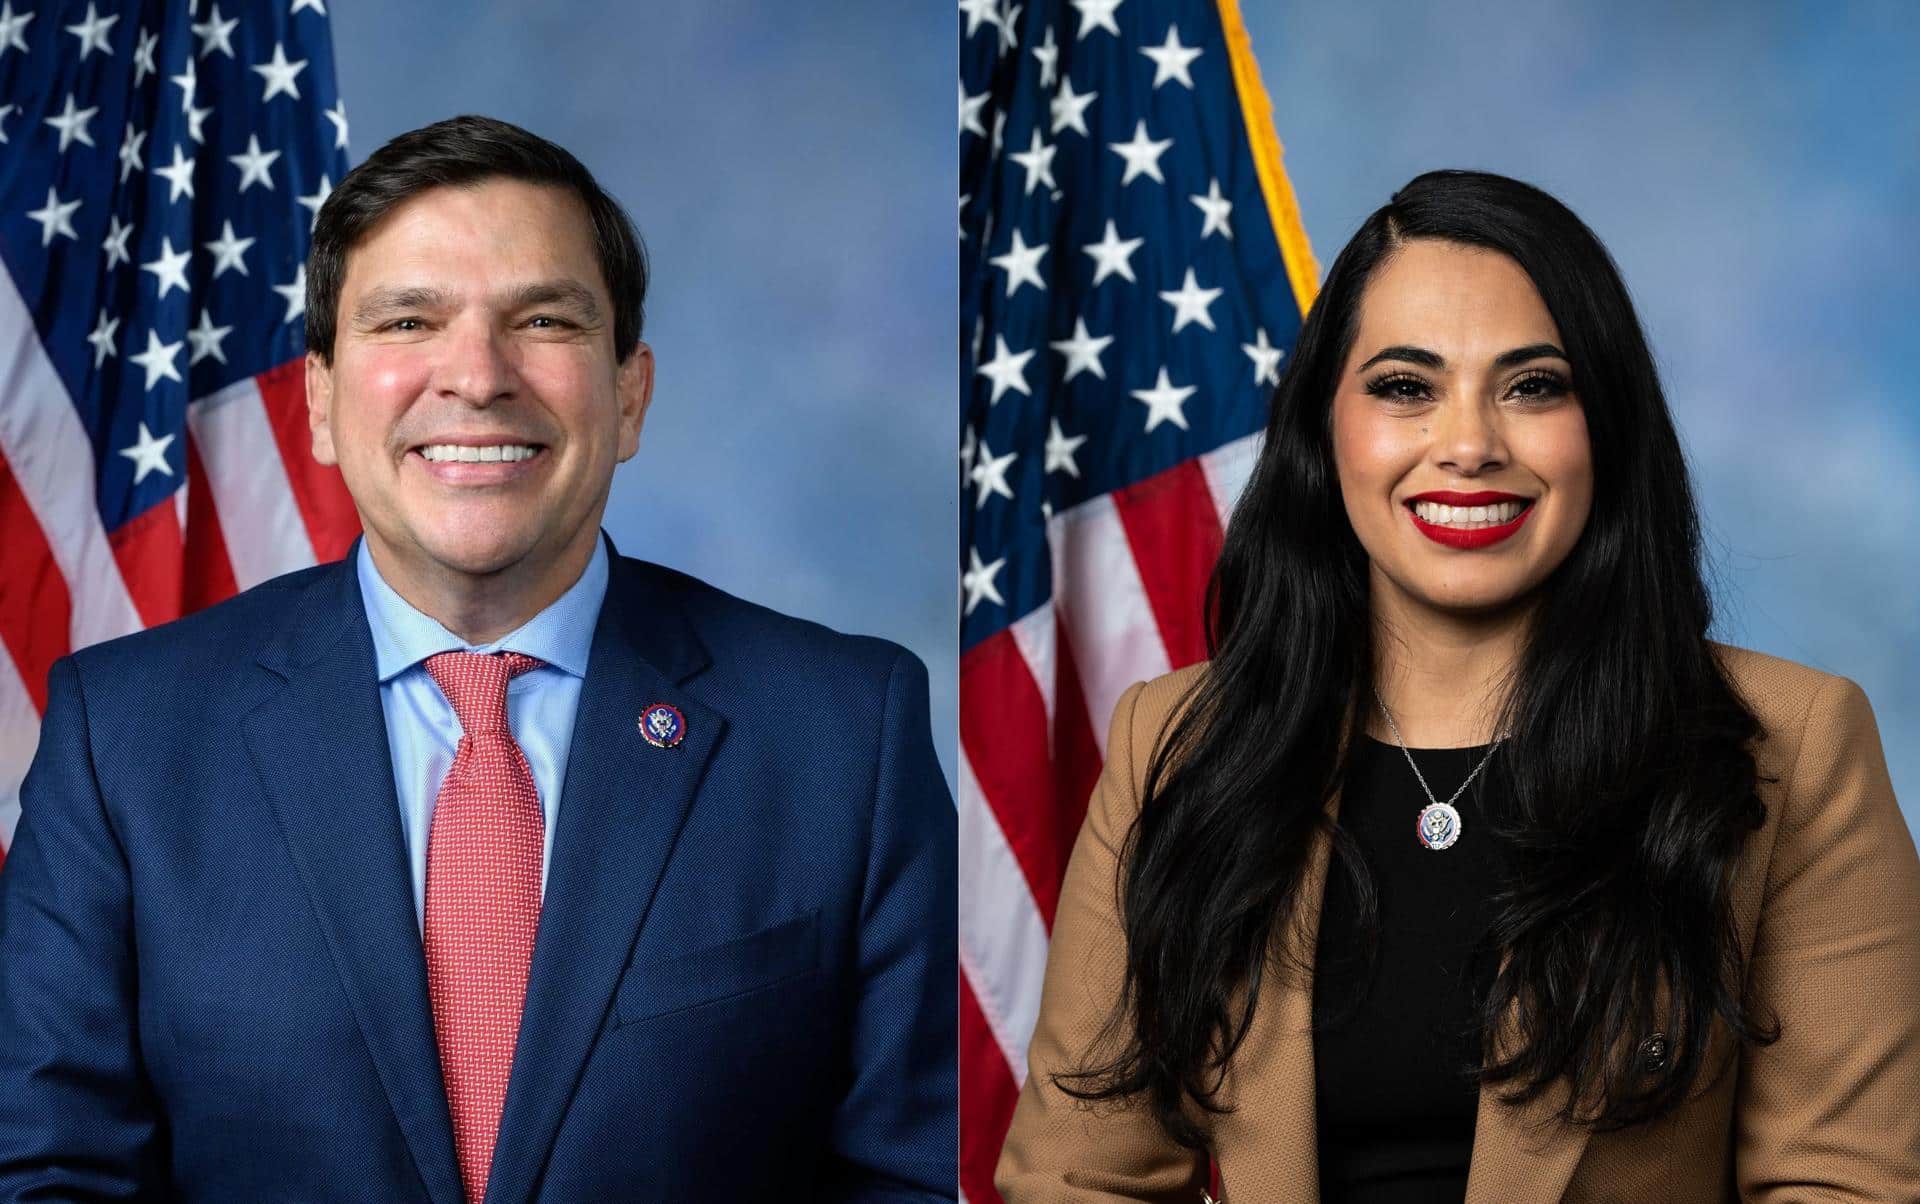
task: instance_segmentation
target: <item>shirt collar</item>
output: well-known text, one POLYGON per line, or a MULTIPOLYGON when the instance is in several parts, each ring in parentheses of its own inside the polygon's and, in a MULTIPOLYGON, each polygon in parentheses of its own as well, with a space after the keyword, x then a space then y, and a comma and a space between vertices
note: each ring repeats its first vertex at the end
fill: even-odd
POLYGON ((536 658, 575 677, 584 678, 595 628, 608 583, 609 567, 605 539, 596 539, 592 555, 580 578, 557 599, 517 629, 485 645, 471 645, 402 598, 380 575, 362 538, 355 563, 362 598, 372 636, 378 680, 383 684, 432 655, 447 651, 499 652, 512 651, 536 658))

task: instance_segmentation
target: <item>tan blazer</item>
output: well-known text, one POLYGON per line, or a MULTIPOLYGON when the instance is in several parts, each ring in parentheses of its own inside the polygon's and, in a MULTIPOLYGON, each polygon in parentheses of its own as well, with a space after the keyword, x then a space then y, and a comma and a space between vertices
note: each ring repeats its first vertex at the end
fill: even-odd
MULTIPOLYGON (((1626 1201, 1920 1202, 1920 861, 1892 791, 1866 695, 1851 681, 1757 652, 1715 645, 1732 679, 1769 734, 1754 747, 1769 815, 1763 828, 1749 836, 1736 870, 1735 910, 1741 945, 1750 955, 1747 995, 1775 1010, 1782 1030, 1777 1044, 1742 1051, 1732 1072, 1663 1120, 1599 1134, 1549 1119, 1565 1098, 1565 1084, 1525 1111, 1501 1103, 1493 1090, 1480 1095, 1466 1204, 1626 1201)), ((1116 704, 1104 773, 1094 793, 1063 886, 1026 1079, 995 1179, 1007 1202, 1198 1201, 1205 1184, 1205 1160, 1169 1141, 1147 1113, 1134 1106, 1080 1104, 1053 1087, 1050 1075, 1078 1065, 1120 992, 1125 951, 1115 905, 1117 852, 1138 811, 1148 753, 1198 666, 1129 689, 1116 704)), ((1222 1095, 1236 1110, 1211 1122, 1212 1149, 1232 1204, 1312 1204, 1318 1196, 1310 983, 1267 987, 1222 1095)), ((1321 839, 1310 861, 1307 896, 1318 901, 1330 845, 1321 839)), ((1312 941, 1318 903, 1303 936, 1312 941)))

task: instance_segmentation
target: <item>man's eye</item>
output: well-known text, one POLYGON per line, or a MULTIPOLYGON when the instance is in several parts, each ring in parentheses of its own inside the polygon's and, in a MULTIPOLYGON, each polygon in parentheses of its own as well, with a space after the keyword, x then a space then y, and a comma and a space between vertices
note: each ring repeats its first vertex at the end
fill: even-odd
POLYGON ((529 326, 539 329, 559 329, 572 325, 564 319, 551 315, 537 315, 528 321, 529 326))
POLYGON ((386 324, 385 329, 406 332, 412 332, 423 328, 423 324, 420 319, 408 317, 391 320, 386 324))

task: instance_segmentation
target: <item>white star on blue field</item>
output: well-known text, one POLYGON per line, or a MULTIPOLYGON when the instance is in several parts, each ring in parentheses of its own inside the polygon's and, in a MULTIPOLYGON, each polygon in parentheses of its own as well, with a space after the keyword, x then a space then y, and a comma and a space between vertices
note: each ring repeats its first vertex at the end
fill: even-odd
POLYGON ((1473 167, 1515 176, 1552 191, 1594 228, 1618 262, 1647 329, 1695 474, 1716 590, 1716 637, 1849 676, 1867 691, 1908 823, 1920 832, 1920 434, 1914 355, 1920 351, 1920 255, 1913 225, 1919 209, 1920 9, 1898 3, 1815 6, 1755 5, 1722 0, 1663 8, 1502 0, 1471 6, 1392 0, 1362 5, 1241 0, 1309 237, 1326 263, 1365 216, 1412 176, 1435 167, 1473 167))

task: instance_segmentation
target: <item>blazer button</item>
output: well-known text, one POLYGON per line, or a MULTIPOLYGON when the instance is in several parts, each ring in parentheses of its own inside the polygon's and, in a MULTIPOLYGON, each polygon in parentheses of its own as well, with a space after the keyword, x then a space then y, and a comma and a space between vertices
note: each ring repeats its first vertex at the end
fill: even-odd
POLYGON ((1665 1069, 1669 1061, 1670 1049, 1668 1038, 1664 1033, 1656 1032, 1641 1042, 1638 1048, 1639 1059, 1644 1070, 1651 1073, 1657 1073, 1665 1069))

